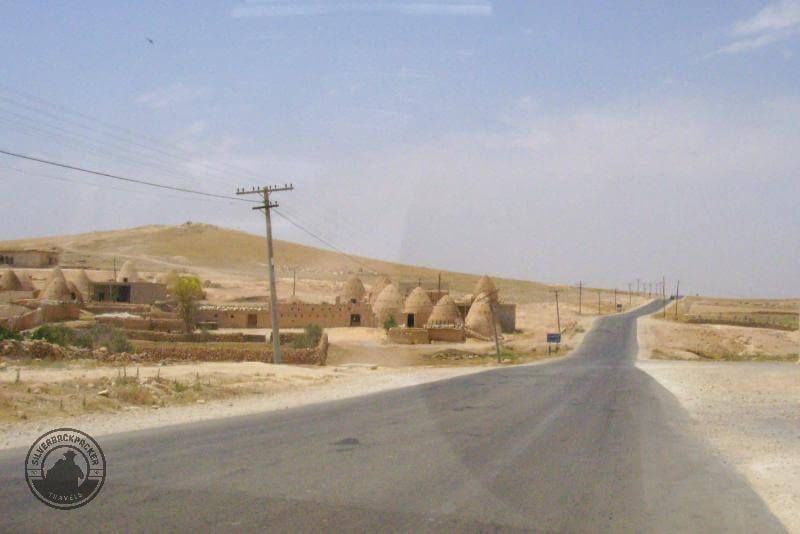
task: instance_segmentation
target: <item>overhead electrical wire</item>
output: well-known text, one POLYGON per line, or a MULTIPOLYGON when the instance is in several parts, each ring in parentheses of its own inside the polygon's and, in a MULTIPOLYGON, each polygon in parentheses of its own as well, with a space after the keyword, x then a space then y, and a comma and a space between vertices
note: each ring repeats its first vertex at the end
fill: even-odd
MULTIPOLYGON (((65 183, 102 188, 102 189, 150 196, 157 196, 160 198, 184 199, 187 197, 160 193, 148 190, 140 190, 111 186, 104 184, 78 180, 70 178, 48 174, 36 172, 7 165, 0 165, 0 169, 4 169, 30 176, 52 180, 65 183)), ((198 198, 197 201, 202 202, 223 202, 223 199, 209 198, 198 198)))
POLYGON ((0 148, 0 153, 5 155, 49 165, 71 170, 83 172, 112 179, 143 185, 186 193, 200 195, 208 197, 252 203, 257 201, 242 198, 210 193, 202 191, 156 183, 89 169, 35 157, 6 150, 0 148))
MULTIPOLYGON (((197 160, 197 156, 174 145, 171 147, 194 159, 180 156, 149 143, 156 143, 163 146, 163 141, 120 126, 116 126, 98 119, 13 88, 0 84, 0 90, 12 93, 61 113, 93 122, 91 126, 71 119, 0 93, 0 104, 4 101, 58 121, 102 136, 115 138, 121 141, 184 163, 193 164, 213 172, 252 179, 250 172, 233 167, 222 168, 197 160), (148 142, 144 143, 137 140, 142 139, 148 142), (104 129, 93 126, 101 125, 104 129)), ((110 154, 102 150, 110 149, 160 162, 169 165, 163 158, 159 160, 150 155, 108 143, 108 147, 103 146, 103 141, 12 111, 3 111, 29 123, 22 123, 22 128, 41 132, 51 138, 67 138, 88 145, 77 147, 102 156, 110 156, 124 159, 135 165, 157 169, 182 179, 193 179, 149 162, 138 161, 129 157, 110 154), (63 133, 54 133, 47 128, 63 133)), ((211 193, 188 188, 167 185, 104 172, 0 149, 1 154, 75 171, 87 173, 107 178, 221 200, 259 203, 253 200, 211 193)), ((340 248, 296 220, 300 217, 275 210, 277 214, 298 229, 332 250, 344 256, 354 263, 370 271, 376 270, 340 248)), ((80 184, 103 187, 99 184, 83 183, 78 181, 39 174, 41 177, 80 184)), ((338 222, 353 228, 354 224, 340 217, 336 217, 338 222)), ((11 167, 6 168, 32 175, 36 174, 11 167)), ((0 117, 0 121, 13 124, 10 120, 0 117)), ((212 180, 227 185, 228 181, 212 180)), ((118 189, 122 191, 137 192, 128 190, 118 189)))
POLYGON ((370 272, 378 271, 375 267, 367 264, 361 261, 356 257, 345 252, 325 239, 305 227, 277 209, 272 207, 272 211, 291 224, 316 240, 337 252, 348 258, 356 264, 366 269, 370 272))
POLYGON ((58 111, 59 113, 81 118, 85 121, 91 121, 92 127, 77 121, 59 116, 45 109, 37 108, 24 101, 0 94, 0 100, 5 100, 17 106, 24 107, 35 112, 78 127, 106 136, 115 137, 120 140, 147 150, 184 162, 190 162, 222 175, 236 175, 241 178, 252 179, 252 171, 229 165, 221 167, 197 160, 197 155, 174 144, 137 132, 133 130, 105 122, 95 117, 79 112, 17 89, 12 88, 0 83, 0 90, 20 96, 25 99, 37 102, 41 106, 45 106, 58 111), (165 145, 170 146, 174 151, 185 154, 181 156, 163 149, 165 145), (100 124, 105 130, 95 127, 100 124))

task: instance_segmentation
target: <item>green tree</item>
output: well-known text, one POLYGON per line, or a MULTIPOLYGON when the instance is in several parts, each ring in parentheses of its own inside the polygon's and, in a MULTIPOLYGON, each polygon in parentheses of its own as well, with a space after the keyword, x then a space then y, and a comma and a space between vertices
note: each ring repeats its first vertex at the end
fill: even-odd
POLYGON ((398 326, 398 325, 393 316, 391 315, 387 317, 383 324, 384 329, 388 332, 391 328, 398 326))
POLYGON ((194 276, 182 277, 174 284, 173 295, 178 302, 179 310, 179 314, 184 323, 187 332, 191 333, 194 329, 196 322, 197 302, 204 297, 201 280, 194 276))

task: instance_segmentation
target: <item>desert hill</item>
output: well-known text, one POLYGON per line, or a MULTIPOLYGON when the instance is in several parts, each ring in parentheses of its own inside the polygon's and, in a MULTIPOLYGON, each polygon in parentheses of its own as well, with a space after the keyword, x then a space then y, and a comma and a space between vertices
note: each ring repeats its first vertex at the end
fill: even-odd
MULTIPOLYGON (((183 272, 193 272, 210 279, 248 278, 264 280, 266 266, 266 248, 264 236, 201 223, 185 223, 176 226, 152 225, 122 230, 94 232, 74 235, 44 237, 0 242, 0 247, 61 248, 61 263, 66 267, 81 267, 110 270, 127 259, 133 259, 141 271, 164 271, 174 268, 183 272)), ((421 279, 433 283, 441 271, 442 279, 456 293, 470 293, 481 273, 457 273, 360 257, 349 256, 336 252, 276 239, 275 252, 277 271, 284 285, 296 269, 298 280, 298 292, 309 292, 315 286, 327 295, 335 288, 326 286, 344 281, 351 273, 360 273, 365 283, 370 285, 377 275, 385 275, 395 280, 414 281, 421 279)), ((547 292, 552 286, 535 282, 496 278, 495 282, 506 297, 521 302, 537 302, 553 297, 547 292)), ((284 294, 279 284, 279 295, 284 294)))

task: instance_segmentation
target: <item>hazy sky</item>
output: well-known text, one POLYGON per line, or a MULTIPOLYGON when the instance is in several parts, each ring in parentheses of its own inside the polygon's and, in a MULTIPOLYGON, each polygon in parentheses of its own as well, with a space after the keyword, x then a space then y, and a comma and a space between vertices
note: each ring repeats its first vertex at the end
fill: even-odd
MULTIPOLYGON (((286 214, 347 252, 417 264, 552 282, 625 288, 630 281, 680 278, 685 291, 719 295, 787 297, 800 295, 800 0, 769 2, 720 1, 626 2, 559 2, 462 0, 264 1, 244 2, 16 2, 5 4, 0 22, 0 148, 138 178, 224 194, 252 184, 294 182, 297 190, 277 197, 286 214)), ((0 156, 2 239, 191 220, 262 232, 264 220, 246 204, 166 193, 0 156)), ((277 238, 320 244, 279 218, 274 232, 277 238)))

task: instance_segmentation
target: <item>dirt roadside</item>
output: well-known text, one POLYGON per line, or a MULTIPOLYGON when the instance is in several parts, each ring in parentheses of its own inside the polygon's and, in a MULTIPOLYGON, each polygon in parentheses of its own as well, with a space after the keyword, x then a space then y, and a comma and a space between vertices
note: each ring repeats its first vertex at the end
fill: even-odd
POLYGON ((800 532, 800 365, 784 362, 724 362, 647 360, 659 339, 647 326, 648 318, 639 318, 639 355, 638 367, 649 374, 674 395, 687 410, 693 422, 693 430, 703 436, 716 448, 723 460, 732 465, 743 475, 771 510, 783 523, 789 532, 800 532))
MULTIPOLYGON (((250 385, 256 384, 257 390, 247 389, 245 395, 215 400, 199 400, 189 404, 158 406, 129 406, 117 413, 97 412, 70 415, 65 413, 46 418, 0 423, 0 449, 29 445, 38 435, 56 426, 65 426, 78 428, 96 437, 114 433, 290 408, 315 403, 347 398, 429 382, 487 370, 491 366, 382 368, 375 366, 359 365, 332 367, 306 367, 265 364, 255 362, 225 363, 204 362, 196 364, 140 367, 139 371, 141 380, 152 378, 158 373, 164 379, 189 382, 199 376, 201 381, 209 377, 250 377, 250 385)), ((27 369, 23 371, 30 382, 42 385, 57 376, 59 381, 79 378, 96 381, 112 372, 116 377, 117 369, 100 368, 94 369, 77 368, 73 369, 27 369)), ((7 383, 15 378, 11 372, 0 373, 0 380, 7 383)))

